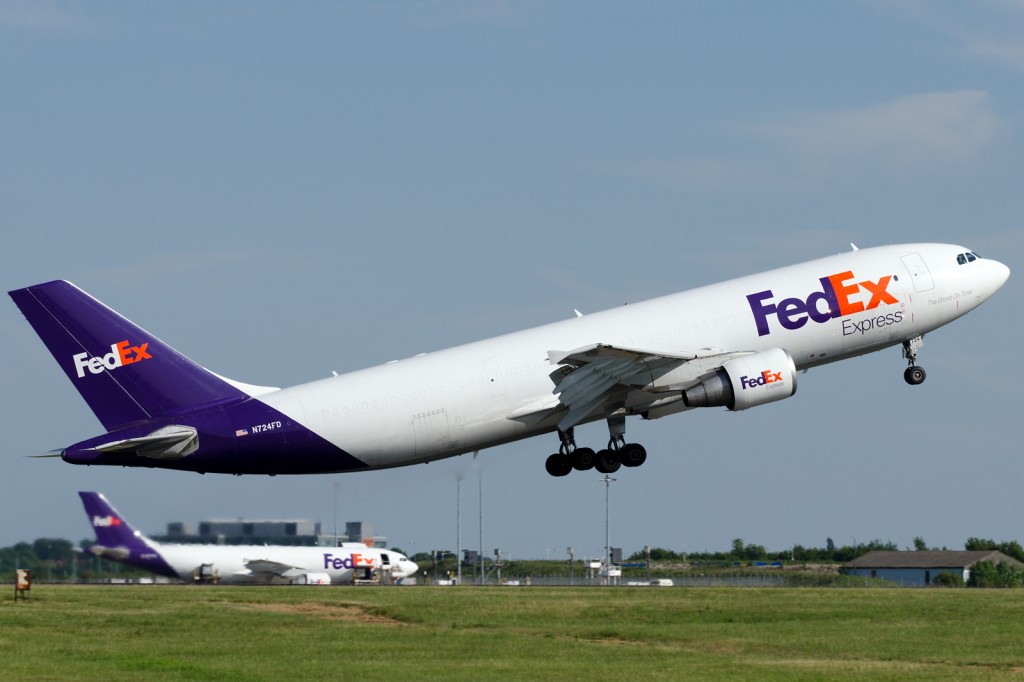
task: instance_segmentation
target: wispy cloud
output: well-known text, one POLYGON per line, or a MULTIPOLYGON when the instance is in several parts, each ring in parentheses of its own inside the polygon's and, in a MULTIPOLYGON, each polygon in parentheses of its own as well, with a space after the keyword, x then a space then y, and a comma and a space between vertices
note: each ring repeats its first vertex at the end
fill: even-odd
POLYGON ((777 164, 765 159, 742 158, 685 157, 673 159, 652 159, 622 162, 604 166, 603 169, 673 188, 686 190, 719 193, 742 187, 756 187, 770 191, 795 191, 805 189, 805 182, 791 173, 777 173, 777 164))
POLYGON ((777 144, 797 159, 821 169, 828 169, 851 162, 865 163, 896 173, 932 168, 936 165, 953 166, 969 163, 990 147, 1001 127, 1001 121, 991 108, 988 93, 977 89, 902 96, 881 104, 851 109, 797 115, 777 123, 749 126, 752 133, 777 144))
POLYGON ((120 283, 128 281, 137 282, 146 282, 156 280, 173 279, 178 277, 193 276, 197 273, 208 272, 239 263, 267 261, 266 255, 252 252, 238 251, 198 251, 196 252, 169 252, 151 255, 130 263, 114 266, 103 267, 92 272, 93 281, 120 283))
POLYGON ((17 29, 25 29, 47 31, 66 31, 84 27, 87 23, 82 14, 73 5, 66 2, 28 1, 11 0, 0 3, 0 28, 5 27, 17 29))
POLYGON ((1019 71, 1024 71, 1024 42, 1015 42, 980 40, 967 41, 963 50, 968 54, 983 57, 1009 68, 1019 71))
POLYGON ((392 17, 406 22, 411 26, 422 29, 522 28, 531 26, 550 12, 550 4, 533 0, 522 1, 518 0, 403 0, 399 2, 383 3, 375 7, 379 15, 392 17))
POLYGON ((732 127, 739 135, 748 137, 746 152, 730 157, 687 157, 625 161, 604 166, 605 170, 689 191, 722 192, 754 189, 768 193, 827 191, 830 185, 863 173, 893 177, 966 167, 978 159, 993 145, 1005 125, 993 108, 988 93, 977 89, 901 96, 883 103, 845 109, 790 114, 768 122, 740 124, 732 127))

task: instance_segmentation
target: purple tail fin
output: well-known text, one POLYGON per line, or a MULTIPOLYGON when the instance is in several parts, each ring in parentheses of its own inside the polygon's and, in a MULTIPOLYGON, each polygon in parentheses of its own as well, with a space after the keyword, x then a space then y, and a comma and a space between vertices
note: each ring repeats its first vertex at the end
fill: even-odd
POLYGON ((110 431, 135 422, 187 411, 191 408, 241 400, 248 396, 221 378, 198 365, 67 281, 54 281, 9 292, 14 301, 105 428, 110 431))
POLYGON ((110 548, 118 547, 142 550, 149 549, 140 536, 121 516, 112 506, 100 492, 79 492, 87 515, 96 535, 98 544, 110 548))
POLYGON ((145 536, 134 530, 99 492, 79 492, 87 515, 96 535, 97 544, 89 548, 90 552, 98 556, 174 578, 181 577, 161 554, 159 544, 148 540, 145 536))

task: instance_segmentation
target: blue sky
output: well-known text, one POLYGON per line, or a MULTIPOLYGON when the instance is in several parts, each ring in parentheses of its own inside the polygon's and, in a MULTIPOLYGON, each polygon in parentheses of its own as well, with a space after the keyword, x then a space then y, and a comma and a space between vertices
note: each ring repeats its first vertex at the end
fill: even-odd
MULTIPOLYGON (((775 549, 876 539, 960 548, 969 535, 1021 540, 1022 474, 1016 383, 1024 163, 1024 2, 639 2, 450 2, 203 2, 0 2, 0 232, 0 277, 5 291, 56 278, 69 279, 205 366, 249 384, 290 385, 592 311, 862 246, 915 241, 955 242, 1004 261, 1015 273, 996 298, 963 320, 928 337, 920 359, 930 375, 923 387, 906 387, 898 349, 810 371, 795 398, 739 414, 710 410, 628 425, 628 435, 649 447, 648 463, 612 484, 612 541, 631 553, 646 544, 690 551, 727 548, 734 537, 775 549)), ((408 552, 455 548, 456 479, 462 476, 463 546, 478 546, 478 483, 484 481, 484 547, 515 558, 599 554, 604 543, 604 487, 597 474, 551 479, 542 468, 554 435, 413 468, 350 475, 261 478, 81 467, 25 457, 99 434, 101 428, 12 303, 0 320, 4 472, 0 482, 0 546, 42 537, 90 538, 76 490, 100 490, 140 529, 158 534, 168 521, 240 516, 313 518, 332 525, 336 489, 340 521, 363 519, 408 552)), ((603 424, 580 428, 581 440, 605 439, 603 424)))

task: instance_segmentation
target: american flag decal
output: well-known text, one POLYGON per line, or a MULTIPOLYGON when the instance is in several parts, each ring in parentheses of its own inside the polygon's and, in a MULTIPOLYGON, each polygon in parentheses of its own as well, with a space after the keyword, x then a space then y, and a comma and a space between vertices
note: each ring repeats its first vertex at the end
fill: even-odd
POLYGON ((247 429, 239 429, 235 431, 235 436, 238 437, 250 435, 247 429))

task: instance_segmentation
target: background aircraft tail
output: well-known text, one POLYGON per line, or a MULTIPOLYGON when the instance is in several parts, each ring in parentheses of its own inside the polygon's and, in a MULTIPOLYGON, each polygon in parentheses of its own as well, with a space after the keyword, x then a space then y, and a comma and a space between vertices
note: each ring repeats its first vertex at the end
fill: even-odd
POLYGON ((96 535, 97 543, 107 548, 150 549, 144 540, 142 535, 137 533, 121 516, 106 499, 101 493, 80 491, 79 494, 87 515, 96 535))
POLYGON ((151 571, 158 574, 173 578, 180 578, 179 574, 170 566, 161 554, 161 545, 148 539, 142 534, 134 530, 100 493, 80 491, 79 494, 91 525, 96 535, 97 544, 88 548, 89 552, 106 559, 151 571))
POLYGON ((54 281, 9 292, 11 297, 105 428, 110 431, 135 422, 187 411, 191 408, 243 400, 249 395, 240 389, 241 384, 233 384, 200 366, 69 282, 54 281))

